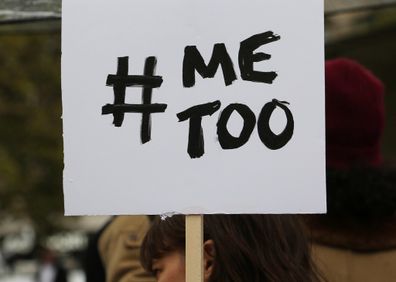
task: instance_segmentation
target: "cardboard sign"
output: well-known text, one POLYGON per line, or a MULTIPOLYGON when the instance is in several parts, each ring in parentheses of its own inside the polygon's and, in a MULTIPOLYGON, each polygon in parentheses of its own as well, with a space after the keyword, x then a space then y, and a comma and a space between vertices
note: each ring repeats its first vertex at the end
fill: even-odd
POLYGON ((99 214, 226 213, 313 213, 325 211, 324 59, 323 2, 315 0, 232 0, 164 0, 69 0, 63 2, 62 43, 62 75, 65 167, 64 172, 65 213, 69 215, 99 214))

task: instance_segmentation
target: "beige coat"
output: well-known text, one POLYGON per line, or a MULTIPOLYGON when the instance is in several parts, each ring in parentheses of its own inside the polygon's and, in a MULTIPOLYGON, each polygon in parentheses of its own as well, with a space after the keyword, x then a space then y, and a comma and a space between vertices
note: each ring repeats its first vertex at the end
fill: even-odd
POLYGON ((139 261, 140 251, 140 247, 146 233, 150 226, 149 220, 147 216, 117 216, 106 228, 99 238, 98 246, 100 255, 105 269, 106 277, 106 282, 153 282, 156 280, 151 275, 144 271, 139 261))
POLYGON ((329 282, 391 282, 396 281, 396 249, 370 252, 358 252, 346 249, 314 244, 313 249, 313 254, 314 260, 321 271, 329 282))

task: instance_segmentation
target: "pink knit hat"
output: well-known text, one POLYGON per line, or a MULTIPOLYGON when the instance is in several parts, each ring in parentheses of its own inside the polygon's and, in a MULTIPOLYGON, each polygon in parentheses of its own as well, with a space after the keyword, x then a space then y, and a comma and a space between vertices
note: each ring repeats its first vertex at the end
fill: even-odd
POLYGON ((384 87, 381 81, 368 70, 356 62, 348 59, 326 60, 325 69, 326 109, 326 134, 327 166, 331 168, 347 168, 355 166, 379 166, 382 162, 380 147, 381 138, 384 127, 384 87))

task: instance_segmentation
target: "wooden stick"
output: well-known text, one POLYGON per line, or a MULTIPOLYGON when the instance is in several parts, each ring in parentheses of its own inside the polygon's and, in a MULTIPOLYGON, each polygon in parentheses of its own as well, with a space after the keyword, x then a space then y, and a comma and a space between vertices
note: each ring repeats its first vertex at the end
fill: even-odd
POLYGON ((204 282, 203 275, 203 215, 187 215, 186 218, 186 278, 186 282, 204 282))

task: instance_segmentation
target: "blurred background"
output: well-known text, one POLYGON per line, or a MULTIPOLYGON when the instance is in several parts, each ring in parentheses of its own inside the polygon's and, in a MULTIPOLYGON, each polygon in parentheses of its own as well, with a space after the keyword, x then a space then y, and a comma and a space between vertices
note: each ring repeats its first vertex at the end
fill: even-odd
MULTIPOLYGON (((108 217, 63 217, 62 173, 63 167, 61 83, 60 63, 61 55, 61 0, 0 0, 0 281, 34 281, 43 261, 49 261, 65 270, 67 281, 85 281, 82 265, 84 250, 91 235, 107 221, 108 217)), ((396 161, 396 70, 396 1, 334 1, 326 0, 325 24, 326 58, 347 57, 356 60, 371 70, 382 80, 386 87, 386 126, 383 141, 383 153, 386 160, 392 162, 396 161)))

